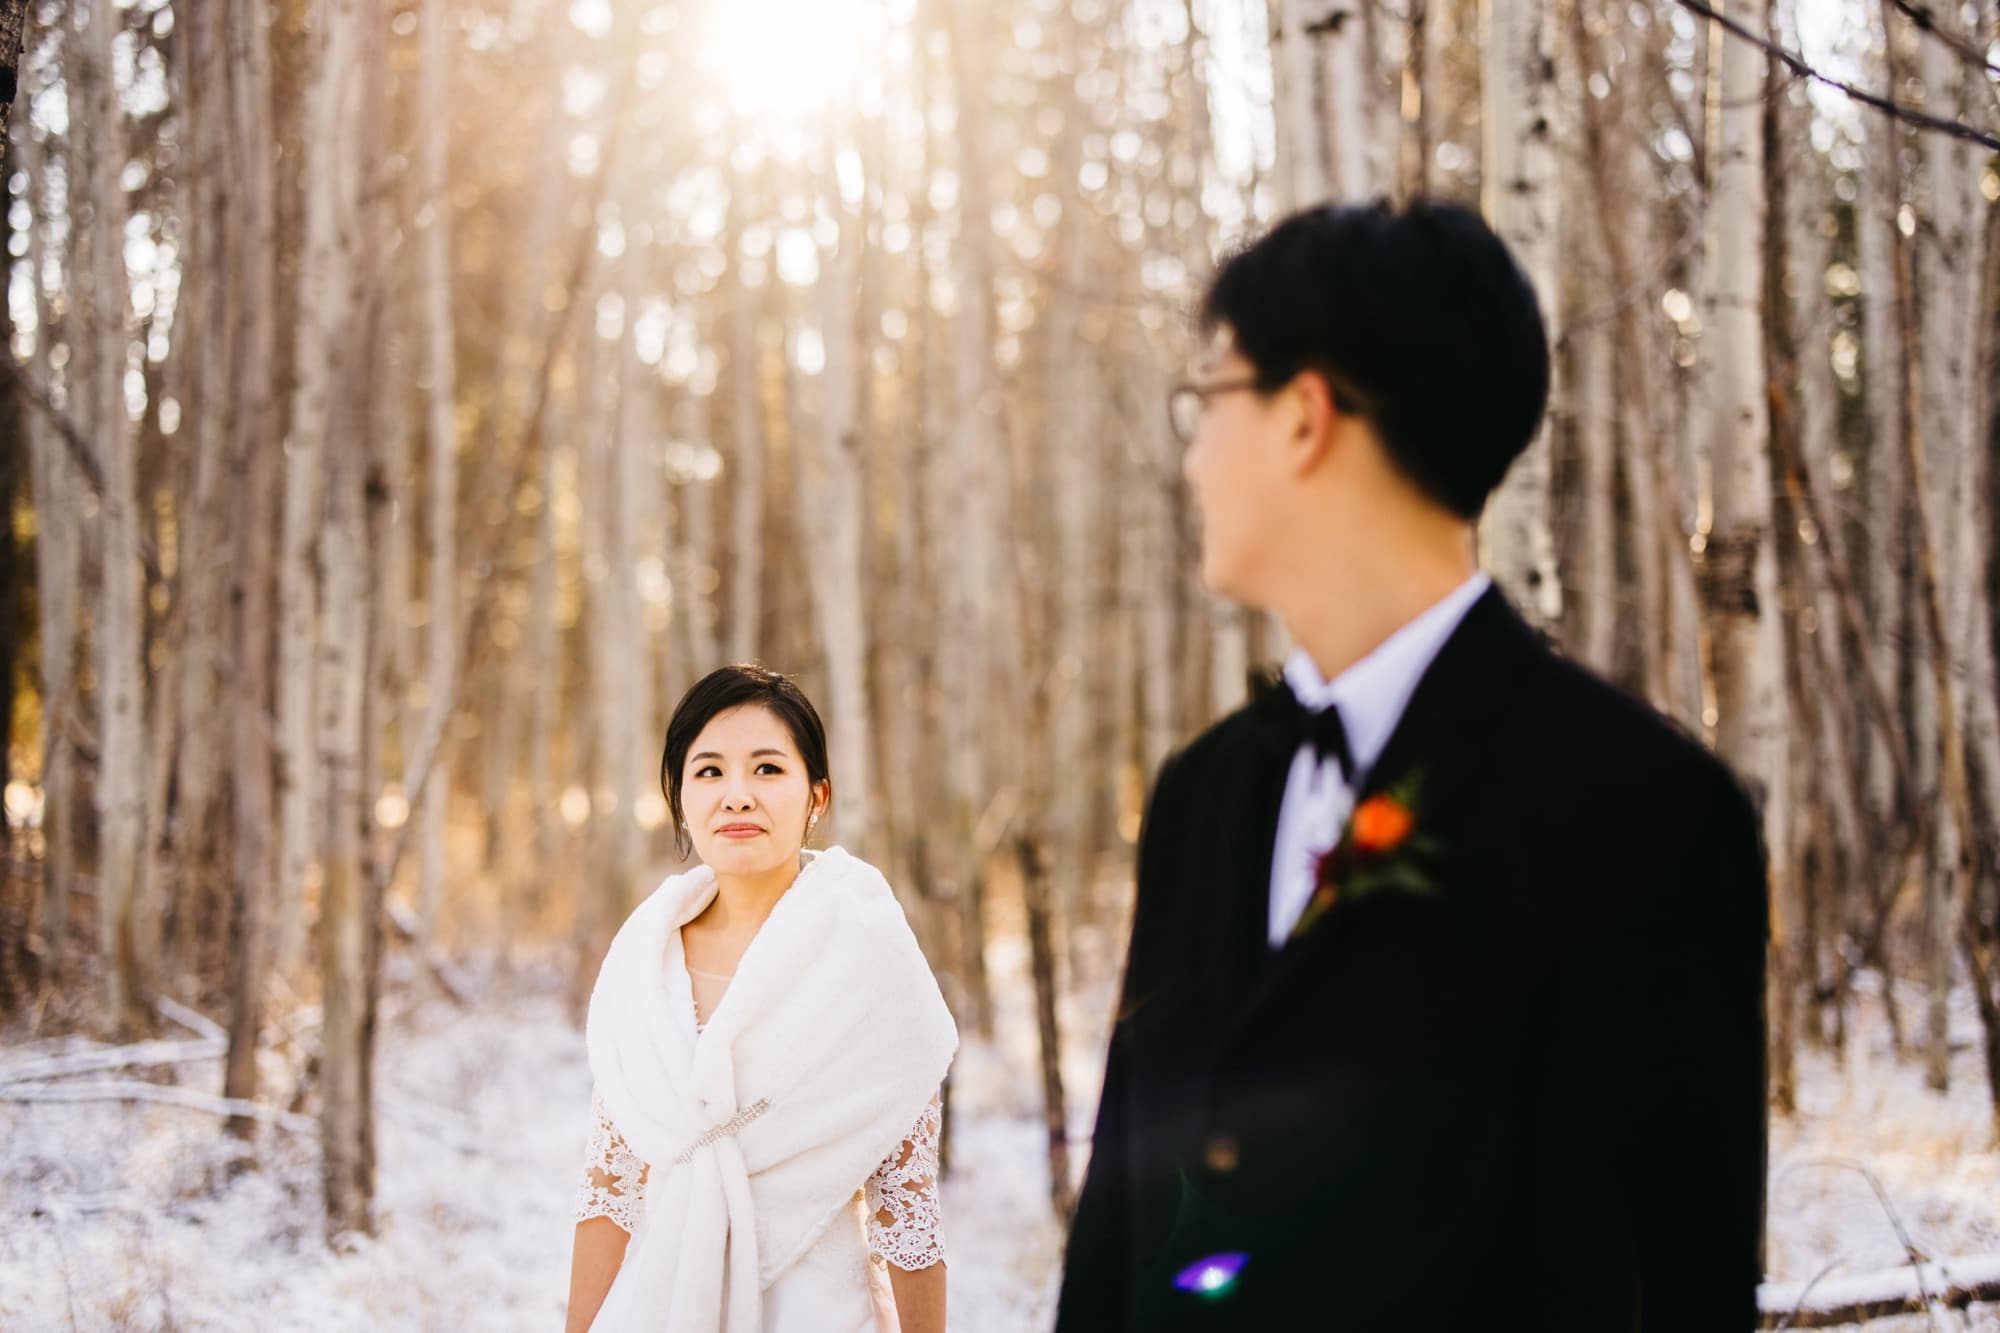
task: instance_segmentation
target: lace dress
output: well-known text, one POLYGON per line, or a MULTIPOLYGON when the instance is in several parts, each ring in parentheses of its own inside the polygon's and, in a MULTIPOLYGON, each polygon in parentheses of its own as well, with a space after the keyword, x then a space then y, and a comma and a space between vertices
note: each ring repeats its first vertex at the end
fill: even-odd
MULTIPOLYGON (((941 1103, 934 1095, 903 1142, 874 1171, 852 1200, 861 1219, 872 1292, 882 1327, 894 1327, 893 1314, 881 1310, 890 1299, 884 1276, 889 1265, 908 1272, 925 1269, 946 1259, 937 1185, 941 1103)), ((643 1217, 647 1166, 618 1135, 599 1097, 593 1089, 590 1138, 575 1208, 577 1222, 603 1217, 632 1235, 643 1217)), ((668 965, 670 985, 677 991, 683 982, 688 986, 686 1012, 696 1034, 703 1030, 702 1007, 712 1011, 730 977, 687 968, 680 950, 670 946, 668 965)))
MULTIPOLYGON (((904 1142, 870 1176, 861 1192, 869 1257, 877 1266, 891 1264, 908 1272, 924 1269, 944 1260, 945 1254, 937 1187, 940 1102, 934 1097, 904 1142)), ((603 1217, 632 1234, 642 1213, 647 1168, 618 1135, 598 1097, 592 1093, 592 1127, 584 1172, 576 1202, 577 1221, 603 1217)))

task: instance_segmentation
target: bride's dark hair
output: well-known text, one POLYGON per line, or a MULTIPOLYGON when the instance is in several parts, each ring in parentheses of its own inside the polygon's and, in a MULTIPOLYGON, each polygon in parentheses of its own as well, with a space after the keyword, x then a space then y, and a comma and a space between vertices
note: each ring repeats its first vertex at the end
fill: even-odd
POLYGON ((682 801, 682 770, 692 745, 713 717, 751 703, 768 709, 786 725, 813 786, 830 780, 825 728, 813 704, 790 678, 756 664, 735 664, 716 669, 691 686, 678 703, 667 727, 660 779, 675 829, 677 846, 684 857, 693 846, 686 831, 682 801))

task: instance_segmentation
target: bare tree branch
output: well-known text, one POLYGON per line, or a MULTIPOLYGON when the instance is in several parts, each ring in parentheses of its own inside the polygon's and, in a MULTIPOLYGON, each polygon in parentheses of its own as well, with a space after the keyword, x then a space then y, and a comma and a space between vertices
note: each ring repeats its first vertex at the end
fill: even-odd
POLYGON ((1839 91, 1855 101, 1909 124, 1981 145, 1993 151, 2000 151, 2000 137, 1946 117, 1935 116, 1821 72, 1813 67, 1802 57, 1720 13, 1702 0, 1677 0, 1682 7, 1699 16, 1709 19, 1736 37, 1757 46, 1796 74, 1839 91))
POLYGON ((102 1101, 128 1101, 173 1106, 224 1116, 238 1116, 264 1121, 296 1134, 310 1135, 318 1131, 314 1119, 250 1100, 212 1096, 174 1085, 162 1085, 130 1080, 111 1080, 97 1083, 59 1084, 0 1088, 0 1102, 71 1103, 102 1101))
MULTIPOLYGON (((27 374, 11 355, 0 355, 0 367, 29 403, 42 413, 65 443, 73 463, 96 494, 103 496, 105 484, 101 466, 90 444, 74 421, 57 406, 47 389, 27 374)), ((9 0, 0 0, 1 6, 9 0)))
POLYGON ((1893 6, 1912 20, 1917 28, 1940 41, 1967 62, 1991 74, 2000 75, 2000 66, 1991 61, 1986 52, 1962 35, 1939 26, 1935 16, 1929 6, 1910 0, 1889 0, 1893 6))

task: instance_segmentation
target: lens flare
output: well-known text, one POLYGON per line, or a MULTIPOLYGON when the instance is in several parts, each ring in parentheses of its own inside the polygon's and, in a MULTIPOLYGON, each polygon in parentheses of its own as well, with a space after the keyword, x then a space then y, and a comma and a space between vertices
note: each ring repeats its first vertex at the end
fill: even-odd
POLYGON ((1174 1285, 1178 1289, 1209 1297, 1219 1297, 1229 1294, 1249 1256, 1246 1252, 1233 1252, 1207 1256, 1186 1267, 1174 1279, 1174 1285))

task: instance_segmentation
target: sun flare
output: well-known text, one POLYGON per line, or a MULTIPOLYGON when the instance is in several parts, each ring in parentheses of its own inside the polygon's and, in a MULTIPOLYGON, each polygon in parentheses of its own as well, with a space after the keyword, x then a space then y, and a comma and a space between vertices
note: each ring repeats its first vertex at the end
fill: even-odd
POLYGON ((712 10, 703 61, 726 88, 734 111, 744 116, 798 118, 808 116, 848 97, 862 67, 862 53, 878 42, 886 18, 879 0, 727 0, 712 10))

